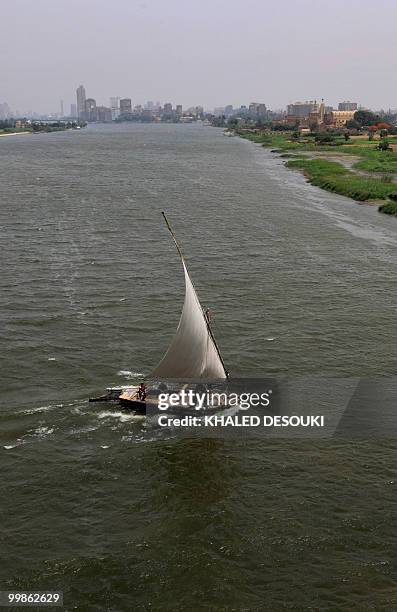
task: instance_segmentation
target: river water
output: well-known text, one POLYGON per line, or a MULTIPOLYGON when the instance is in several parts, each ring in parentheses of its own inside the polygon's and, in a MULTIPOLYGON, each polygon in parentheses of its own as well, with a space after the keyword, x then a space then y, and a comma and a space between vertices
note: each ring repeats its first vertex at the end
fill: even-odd
POLYGON ((0 139, 1 352, 2 394, 0 410, 2 507, 0 584, 2 589, 63 589, 66 610, 396 610, 396 440, 324 440, 184 439, 152 429, 143 418, 85 401, 108 386, 137 381, 159 361, 175 330, 183 300, 184 281, 178 258, 159 211, 166 210, 179 239, 203 303, 214 311, 214 328, 228 369, 239 376, 278 376, 376 377, 396 374, 396 289, 397 221, 371 208, 309 186, 301 174, 286 169, 274 154, 242 139, 224 137, 221 130, 199 125, 90 126, 82 131, 0 139))

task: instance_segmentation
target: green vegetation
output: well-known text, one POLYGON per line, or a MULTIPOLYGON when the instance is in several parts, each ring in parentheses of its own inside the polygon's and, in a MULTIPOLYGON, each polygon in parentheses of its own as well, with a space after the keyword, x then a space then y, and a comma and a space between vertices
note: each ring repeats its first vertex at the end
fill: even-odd
POLYGON ((386 199, 391 195, 397 195, 397 184, 390 183, 386 183, 380 179, 360 176, 340 165, 339 163, 323 159, 296 159, 288 161, 286 165, 291 168, 298 168, 304 171, 310 183, 327 190, 333 192, 352 198, 359 201, 386 199))
POLYGON ((10 134, 17 133, 30 132, 33 130, 30 128, 5 128, 1 129, 0 127, 0 134, 10 134))
POLYGON ((276 125, 257 126, 240 124, 234 128, 238 135, 270 149, 286 160, 286 167, 302 169, 311 184, 335 193, 349 197, 360 202, 386 200, 378 209, 382 212, 397 216, 397 127, 393 126, 396 117, 380 117, 368 111, 357 111, 347 127, 352 130, 332 128, 318 131, 315 126, 308 130, 299 131, 297 126, 276 125), (342 163, 338 163, 338 155, 342 163))
MULTIPOLYGON (((378 149, 381 151, 389 151, 390 149, 389 143, 387 139, 385 138, 384 138, 379 142, 378 149)), ((391 150, 392 152, 392 149, 391 150)))
MULTIPOLYGON (((292 142, 289 138, 290 134, 285 135, 278 132, 250 131, 236 130, 236 133, 241 137, 252 141, 265 147, 270 147, 282 151, 286 151, 292 149, 302 149, 302 143, 299 141, 292 142)), ((314 147, 314 140, 313 142, 313 149, 314 147)))
POLYGON ((383 204, 379 207, 379 211, 390 215, 397 216, 397 195, 395 194, 391 194, 390 196, 390 200, 384 204, 383 204))
POLYGON ((78 129, 78 128, 86 125, 86 123, 82 123, 77 121, 56 121, 48 122, 36 121, 32 123, 32 129, 34 133, 43 132, 50 132, 63 131, 73 129, 78 129))
POLYGON ((380 173, 388 174, 387 173, 397 173, 397 155, 384 152, 382 155, 377 155, 369 156, 353 165, 355 168, 369 172, 380 173))
POLYGON ((369 126, 374 125, 380 121, 380 117, 372 112, 367 110, 357 110, 354 115, 354 121, 358 123, 359 125, 364 126, 369 126))
POLYGON ((284 134, 269 132, 244 132, 236 130, 239 135, 264 146, 274 148, 277 152, 284 153, 291 151, 297 152, 302 151, 310 152, 314 151, 331 152, 335 154, 341 153, 362 158, 352 166, 355 169, 378 174, 397 173, 397 154, 389 146, 397 144, 397 138, 392 136, 387 137, 387 146, 382 144, 385 150, 381 150, 379 146, 383 141, 377 144, 361 138, 352 136, 347 140, 342 136, 325 133, 325 136, 307 135, 299 139, 293 138, 291 134, 284 134))
POLYGON ((7 119, 7 120, 0 120, 0 135, 24 133, 28 132, 32 133, 62 131, 72 129, 78 129, 85 126, 87 122, 73 121, 35 121, 7 119))
POLYGON ((315 135, 315 143, 319 145, 336 145, 337 143, 335 136, 331 133, 327 132, 320 132, 315 135))
POLYGON ((389 201, 379 207, 379 211, 390 215, 397 216, 397 202, 392 196, 392 201, 389 201))

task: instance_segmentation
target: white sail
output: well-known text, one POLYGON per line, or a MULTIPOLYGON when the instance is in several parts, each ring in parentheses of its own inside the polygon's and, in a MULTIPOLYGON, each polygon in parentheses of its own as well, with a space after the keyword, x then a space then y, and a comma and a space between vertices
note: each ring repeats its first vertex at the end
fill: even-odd
POLYGON ((189 379, 226 379, 226 372, 211 333, 209 329, 197 295, 188 273, 186 266, 182 257, 182 261, 185 277, 185 299, 181 316, 175 336, 167 352, 157 367, 147 378, 188 380, 189 379))

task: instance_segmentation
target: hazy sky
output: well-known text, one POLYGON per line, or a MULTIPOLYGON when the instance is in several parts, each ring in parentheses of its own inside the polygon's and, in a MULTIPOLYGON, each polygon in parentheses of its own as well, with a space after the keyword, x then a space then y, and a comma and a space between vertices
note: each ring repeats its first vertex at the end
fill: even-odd
POLYGON ((66 112, 75 100, 75 89, 81 82, 86 86, 87 96, 96 98, 98 104, 108 105, 110 96, 131 97, 134 104, 152 100, 169 101, 187 106, 200 104, 208 108, 230 104, 237 106, 254 101, 265 102, 269 108, 281 108, 291 101, 324 97, 327 103, 335 105, 340 100, 350 99, 373 108, 397 108, 396 47, 397 0, 273 0, 2 0, 0 15, 0 102, 7 101, 11 107, 22 111, 59 112, 60 99, 64 100, 66 112))

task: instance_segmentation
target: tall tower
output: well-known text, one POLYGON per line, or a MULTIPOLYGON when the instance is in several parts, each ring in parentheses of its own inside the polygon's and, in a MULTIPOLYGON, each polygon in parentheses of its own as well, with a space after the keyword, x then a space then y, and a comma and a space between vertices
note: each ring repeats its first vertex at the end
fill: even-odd
POLYGON ((78 118, 84 119, 85 117, 86 92, 84 87, 85 86, 81 85, 77 88, 76 92, 77 98, 77 114, 78 118))
POLYGON ((120 113, 120 98, 118 97, 111 97, 110 100, 110 104, 112 117, 112 121, 119 117, 120 113))
POLYGON ((324 123, 325 109, 324 99, 322 97, 321 105, 320 103, 319 110, 319 124, 321 125, 324 123))
POLYGON ((85 109, 84 118, 88 121, 96 121, 98 120, 98 116, 96 103, 95 99, 89 98, 88 98, 85 103, 85 109))

